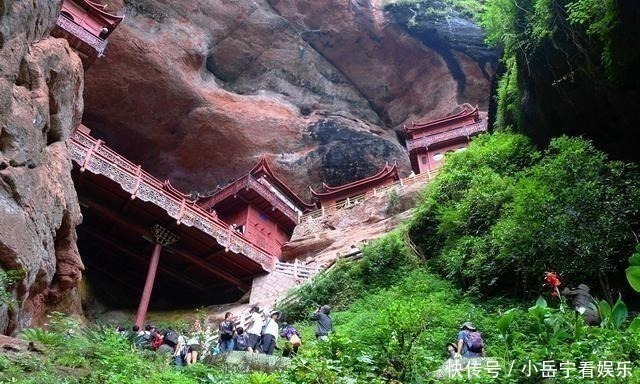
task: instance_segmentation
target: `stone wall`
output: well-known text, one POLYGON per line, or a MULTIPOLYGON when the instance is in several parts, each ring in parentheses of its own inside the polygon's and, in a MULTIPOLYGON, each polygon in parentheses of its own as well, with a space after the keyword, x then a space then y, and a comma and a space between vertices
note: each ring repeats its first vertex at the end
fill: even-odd
POLYGON ((250 300, 250 304, 257 304, 269 307, 274 303, 277 298, 298 284, 293 276, 286 275, 276 272, 254 278, 252 285, 250 300))

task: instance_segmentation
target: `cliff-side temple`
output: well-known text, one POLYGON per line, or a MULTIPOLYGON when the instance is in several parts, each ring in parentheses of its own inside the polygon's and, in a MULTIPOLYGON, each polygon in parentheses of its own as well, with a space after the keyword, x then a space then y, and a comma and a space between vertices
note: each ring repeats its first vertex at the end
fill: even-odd
MULTIPOLYGON (((110 148, 100 140, 91 136, 91 130, 82 124, 69 140, 71 157, 74 163, 73 176, 83 215, 83 222, 78 228, 79 237, 78 244, 93 293, 109 304, 125 308, 137 308, 135 324, 143 325, 148 308, 176 308, 234 301, 250 290, 255 277, 272 272, 282 253, 282 249, 303 217, 312 218, 319 215, 312 213, 347 209, 369 196, 403 183, 398 173, 397 164, 387 165, 373 175, 339 186, 322 185, 322 191, 309 190, 314 200, 310 205, 292 191, 274 172, 264 156, 248 173, 206 195, 195 196, 181 192, 167 180, 161 181, 110 148)), ((405 127, 409 137, 407 144, 414 172, 427 174, 414 180, 428 181, 441 162, 444 153, 466 147, 473 135, 486 130, 485 122, 479 119, 478 109, 466 104, 457 112, 444 118, 405 127)), ((108 14, 103 5, 87 0, 65 0, 52 36, 66 38, 82 59, 85 69, 105 52, 108 37, 122 20, 123 16, 108 14)))
POLYGON ((486 122, 480 118, 477 105, 475 108, 468 104, 463 104, 459 111, 443 118, 424 122, 413 122, 411 126, 403 126, 409 137, 407 144, 413 171, 417 174, 427 171, 432 171, 440 167, 446 153, 466 149, 473 136, 487 130, 486 122))

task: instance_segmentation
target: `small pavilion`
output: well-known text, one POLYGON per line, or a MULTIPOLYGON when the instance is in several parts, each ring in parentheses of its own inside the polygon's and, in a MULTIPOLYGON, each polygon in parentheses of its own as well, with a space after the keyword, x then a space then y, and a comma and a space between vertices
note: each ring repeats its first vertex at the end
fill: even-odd
POLYGON ((103 56, 107 45, 107 39, 110 35, 123 20, 125 16, 117 15, 106 12, 106 6, 90 0, 63 0, 61 12, 51 33, 53 37, 63 38, 67 40, 69 44, 79 55, 83 63, 84 68, 87 69, 95 59, 103 56))
POLYGON ((480 119, 478 108, 465 103, 457 111, 443 118, 424 122, 413 122, 411 126, 403 126, 409 137, 406 144, 409 151, 412 168, 416 174, 434 170, 440 167, 446 153, 465 150, 468 146, 473 136, 486 131, 486 122, 480 119))
POLYGON ((271 169, 264 155, 259 162, 245 175, 220 188, 213 194, 209 196, 201 196, 196 203, 204 210, 214 210, 223 221, 232 226, 240 234, 249 241, 264 249, 271 254, 280 257, 282 245, 290 239, 295 227, 299 222, 302 214, 312 209, 313 205, 306 203, 299 197, 283 182, 279 179, 271 169))
POLYGON ((381 188, 394 183, 399 180, 397 169, 397 164, 394 163, 391 167, 387 164, 377 173, 368 177, 342 185, 333 187, 323 183, 323 191, 317 192, 310 187, 311 193, 315 200, 317 207, 327 209, 331 207, 344 207, 357 202, 363 198, 366 192, 373 191, 377 188, 381 188))

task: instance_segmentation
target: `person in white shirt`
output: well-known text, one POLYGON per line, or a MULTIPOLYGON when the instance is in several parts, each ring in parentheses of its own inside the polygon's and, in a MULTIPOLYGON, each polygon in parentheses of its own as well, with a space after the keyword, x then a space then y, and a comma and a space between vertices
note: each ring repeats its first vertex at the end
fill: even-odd
POLYGON ((254 305, 250 310, 251 316, 250 325, 247 327, 246 332, 249 338, 249 342, 247 350, 249 352, 259 352, 259 348, 261 340, 262 326, 263 328, 264 323, 262 314, 260 312, 260 308, 254 305))
POLYGON ((278 333, 278 325, 277 321, 280 316, 280 312, 274 311, 270 314, 270 318, 266 322, 265 329, 262 335, 262 341, 261 348, 262 352, 268 355, 272 355, 275 348, 277 344, 278 333))

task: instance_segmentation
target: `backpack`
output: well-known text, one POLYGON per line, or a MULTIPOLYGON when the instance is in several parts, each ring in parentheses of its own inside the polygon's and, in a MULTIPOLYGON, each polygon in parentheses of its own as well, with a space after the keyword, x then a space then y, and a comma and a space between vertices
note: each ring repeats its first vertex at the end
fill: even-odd
POLYGON ((172 346, 173 346, 177 345, 179 336, 178 335, 176 332, 172 331, 167 331, 164 336, 164 342, 172 346))
POLYGON ((248 347, 248 343, 246 334, 238 335, 238 336, 236 340, 236 349, 240 351, 246 351, 248 347))
POLYGON ((302 345, 301 344, 301 339, 298 335, 294 333, 289 339, 289 341, 294 347, 302 345))
POLYGON ((481 353, 484 347, 484 343, 482 337, 480 333, 475 331, 469 331, 465 338, 465 343, 469 351, 475 353, 481 353))

